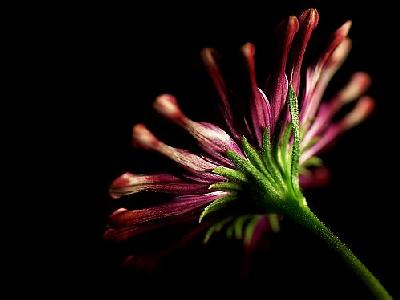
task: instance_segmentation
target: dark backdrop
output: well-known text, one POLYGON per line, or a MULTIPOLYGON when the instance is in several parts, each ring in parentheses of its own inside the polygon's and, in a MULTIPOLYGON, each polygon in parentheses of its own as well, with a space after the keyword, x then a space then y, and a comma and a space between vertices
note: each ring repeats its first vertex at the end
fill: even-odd
POLYGON ((101 235, 111 208, 106 190, 113 178, 126 170, 157 170, 162 161, 153 157, 149 161, 144 154, 130 148, 131 126, 138 122, 145 122, 160 136, 174 139, 177 129, 158 120, 150 105, 158 94, 167 92, 176 95, 185 111, 196 120, 219 120, 214 105, 216 94, 201 62, 199 53, 202 47, 216 47, 227 53, 236 51, 244 43, 251 40, 257 47, 258 79, 265 78, 273 51, 273 26, 286 15, 300 13, 303 8, 316 7, 320 13, 320 23, 311 43, 308 62, 324 47, 329 34, 347 19, 354 20, 350 36, 353 41, 353 49, 348 60, 333 83, 338 88, 355 71, 362 70, 371 74, 374 83, 369 93, 377 99, 377 109, 370 119, 341 138, 336 147, 323 156, 332 173, 331 185, 308 193, 309 204, 317 213, 359 256, 393 293, 398 292, 396 273, 397 253, 397 189, 398 148, 396 144, 398 135, 397 62, 399 48, 396 44, 398 26, 394 14, 394 4, 382 1, 362 4, 332 1, 282 1, 278 4, 243 2, 224 4, 197 2, 178 5, 149 3, 142 6, 97 5, 73 8, 56 34, 61 39, 59 59, 63 68, 62 112, 70 115, 65 126, 73 138, 63 161, 80 159, 70 178, 74 196, 69 201, 75 214, 68 217, 62 264, 57 268, 64 277, 56 277, 68 286, 82 286, 98 292, 111 290, 133 295, 140 289, 152 293, 165 283, 170 284, 164 293, 172 293, 188 286, 196 293, 218 283, 224 291, 244 290, 262 292, 263 298, 282 299, 290 298, 345 299, 356 295, 360 299, 368 299, 368 294, 351 272, 334 254, 309 233, 285 221, 268 254, 256 256, 248 280, 239 284, 240 245, 230 242, 216 242, 204 248, 196 244, 166 260, 153 276, 141 271, 125 272, 118 267, 118 256, 113 249, 102 242, 101 235))

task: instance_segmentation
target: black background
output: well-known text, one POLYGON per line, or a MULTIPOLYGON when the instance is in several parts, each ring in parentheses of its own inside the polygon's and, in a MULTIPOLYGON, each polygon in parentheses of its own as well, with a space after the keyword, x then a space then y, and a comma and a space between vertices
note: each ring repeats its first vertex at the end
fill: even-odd
POLYGON ((268 254, 257 254, 249 278, 244 282, 239 280, 241 251, 237 243, 216 241, 206 248, 195 244, 165 261, 153 276, 137 270, 129 274, 119 268, 117 254, 100 239, 111 207, 106 190, 114 177, 127 170, 139 172, 161 169, 163 160, 130 148, 131 125, 143 121, 160 136, 179 146, 187 142, 176 137, 181 132, 173 126, 159 120, 150 107, 157 94, 168 92, 177 96, 186 113, 195 120, 218 121, 217 111, 214 104, 217 96, 201 62, 199 53, 204 46, 217 48, 234 60, 240 46, 249 40, 256 45, 257 70, 259 82, 265 78, 273 51, 273 28, 286 15, 299 15, 304 8, 315 7, 320 11, 320 22, 309 47, 308 62, 322 49, 330 33, 348 19, 354 20, 351 34, 353 48, 350 56, 331 86, 333 91, 344 83, 353 71, 363 70, 372 75, 373 83, 370 93, 377 101, 377 109, 370 119, 341 138, 336 147, 322 157, 333 174, 330 186, 307 193, 309 206, 345 241, 392 293, 399 292, 395 266, 398 262, 397 239, 397 189, 398 149, 397 95, 398 25, 394 15, 394 5, 382 1, 362 4, 331 1, 282 1, 278 4, 243 1, 236 4, 196 2, 177 5, 171 3, 128 6, 102 5, 69 7, 67 14, 62 9, 52 17, 54 23, 60 24, 58 18, 62 15, 61 25, 50 34, 52 68, 61 74, 56 76, 54 118, 68 115, 61 129, 68 137, 60 146, 61 153, 56 161, 69 165, 66 185, 73 193, 67 202, 72 211, 63 222, 62 252, 53 252, 51 257, 56 266, 56 282, 65 284, 68 290, 74 286, 85 287, 91 292, 112 291, 134 296, 140 290, 151 294, 162 291, 166 294, 180 293, 183 287, 190 287, 191 293, 206 292, 213 285, 228 293, 234 291, 259 292, 264 299, 290 299, 294 297, 312 299, 370 299, 366 290, 335 254, 309 233, 285 220, 268 254))

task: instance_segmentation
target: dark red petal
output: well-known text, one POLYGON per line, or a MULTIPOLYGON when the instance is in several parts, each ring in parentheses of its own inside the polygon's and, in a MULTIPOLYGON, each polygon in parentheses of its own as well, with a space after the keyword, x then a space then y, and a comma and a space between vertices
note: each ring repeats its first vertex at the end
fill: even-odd
POLYGON ((109 216, 109 224, 110 228, 104 233, 104 238, 110 240, 123 240, 162 226, 166 224, 170 224, 178 221, 189 214, 200 212, 200 209, 209 203, 219 198, 226 196, 226 192, 217 191, 215 192, 199 195, 192 195, 180 196, 167 203, 158 206, 135 210, 130 211, 123 208, 116 211, 109 216))
POLYGON ((109 191, 112 198, 116 199, 124 196, 133 194, 144 191, 158 192, 176 194, 190 194, 207 193, 209 184, 191 183, 186 182, 172 175, 168 174, 140 175, 128 173, 125 173, 113 181, 109 191))
POLYGON ((207 68, 209 74, 212 79, 215 86, 218 92, 220 97, 222 113, 229 130, 233 136, 236 140, 240 140, 241 136, 237 131, 235 127, 235 121, 233 115, 232 108, 231 110, 231 105, 228 100, 228 92, 224 81, 220 71, 216 62, 214 58, 214 50, 209 48, 205 48, 202 52, 202 58, 207 68))
POLYGON ((301 175, 299 181, 300 181, 300 185, 302 189, 310 189, 324 186, 329 182, 330 178, 330 174, 328 169, 324 167, 318 167, 318 168, 301 175))
POLYGON ((262 136, 266 127, 270 127, 270 123, 271 109, 270 104, 266 96, 258 87, 257 85, 255 73, 255 62, 254 58, 255 52, 255 47, 251 43, 247 43, 242 47, 242 51, 247 63, 247 65, 250 77, 251 87, 252 93, 250 105, 250 113, 253 125, 253 132, 260 147, 262 143, 262 136))
POLYGON ((193 136, 198 142, 201 148, 220 164, 232 167, 232 162, 223 156, 227 150, 232 150, 241 155, 242 153, 240 149, 233 139, 223 130, 217 126, 210 123, 193 121, 186 116, 179 108, 176 98, 170 95, 165 94, 158 97, 157 98, 154 104, 154 108, 165 117, 181 126, 193 136))
POLYGON ((301 68, 305 52, 309 41, 311 37, 312 33, 318 24, 319 19, 319 15, 316 9, 309 9, 304 12, 299 18, 299 30, 296 38, 294 44, 294 48, 292 51, 292 68, 291 77, 290 81, 297 95, 299 95, 301 68))
POLYGON ((284 32, 282 41, 280 46, 278 47, 277 60, 278 63, 275 71, 269 81, 267 92, 268 97, 271 101, 272 115, 273 121, 271 127, 275 128, 275 124, 279 118, 280 113, 283 107, 286 100, 287 88, 286 68, 288 56, 292 43, 294 37, 299 27, 299 23, 296 17, 292 16, 288 18, 289 19, 280 26, 284 32))

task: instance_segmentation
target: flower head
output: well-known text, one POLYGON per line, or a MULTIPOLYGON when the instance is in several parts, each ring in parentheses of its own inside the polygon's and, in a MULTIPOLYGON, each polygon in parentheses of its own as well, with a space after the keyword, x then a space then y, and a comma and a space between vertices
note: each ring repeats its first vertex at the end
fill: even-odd
POLYGON ((314 64, 303 68, 303 58, 312 34, 319 21, 318 11, 310 8, 298 17, 290 16, 280 27, 281 40, 275 67, 262 90, 258 85, 255 73, 255 47, 248 42, 240 49, 247 67, 251 94, 247 100, 233 96, 218 65, 215 49, 204 49, 202 53, 203 60, 219 95, 221 112, 225 123, 225 130, 213 124, 192 120, 182 112, 175 97, 167 94, 161 95, 154 102, 154 109, 164 117, 187 131, 198 142, 199 151, 195 153, 173 147, 160 140, 142 124, 133 126, 133 142, 136 147, 157 152, 178 164, 183 172, 179 174, 160 173, 156 174, 139 174, 125 173, 115 180, 110 187, 110 194, 115 199, 125 196, 132 196, 140 192, 158 192, 172 195, 172 199, 156 206, 133 210, 119 208, 110 217, 110 225, 105 234, 106 239, 125 240, 170 224, 198 220, 213 220, 206 236, 207 241, 214 232, 227 228, 235 228, 233 236, 243 238, 246 245, 250 246, 259 239, 260 234, 268 229, 278 230, 280 217, 294 206, 308 206, 301 190, 327 182, 328 172, 317 155, 342 133, 360 122, 368 116, 374 107, 374 101, 368 96, 362 96, 370 84, 369 75, 360 72, 354 74, 348 84, 333 97, 322 102, 325 90, 332 77, 345 60, 351 48, 351 42, 347 36, 352 22, 346 22, 334 32, 325 50, 314 64), (344 105, 354 101, 358 101, 352 110, 341 120, 335 122, 333 118, 344 105))

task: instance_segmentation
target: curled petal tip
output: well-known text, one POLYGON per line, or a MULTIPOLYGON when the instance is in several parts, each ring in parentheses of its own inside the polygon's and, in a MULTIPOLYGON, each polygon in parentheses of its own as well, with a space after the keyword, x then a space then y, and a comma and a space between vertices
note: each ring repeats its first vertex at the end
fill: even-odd
POLYGON ((124 212, 129 211, 125 208, 119 208, 113 212, 110 216, 110 217, 114 217, 124 212))
POLYGON ((315 27, 316 27, 319 21, 319 14, 317 10, 317 9, 312 8, 302 12, 304 13, 300 16, 301 20, 303 18, 307 18, 310 25, 310 26, 315 27))
POLYGON ((356 72, 352 77, 347 87, 343 90, 341 94, 341 98, 343 99, 343 102, 348 102, 353 100, 357 98, 366 91, 369 87, 371 83, 371 78, 367 73, 361 72, 356 72))
POLYGON ((373 98, 368 96, 363 96, 358 102, 355 108, 344 118, 343 123, 344 121, 344 126, 348 128, 352 127, 358 124, 366 118, 371 114, 375 107, 375 102, 373 98))
POLYGON ((298 31, 299 27, 299 22, 296 16, 290 16, 288 20, 288 30, 293 32, 296 33, 298 31))
POLYGON ((347 21, 340 27, 339 28, 336 32, 337 35, 339 36, 346 37, 348 35, 349 31, 350 30, 352 25, 352 21, 350 20, 347 21))
POLYGON ((364 111, 364 115, 367 116, 371 114, 375 108, 376 104, 375 100, 372 97, 368 96, 364 96, 358 101, 360 102, 359 105, 362 106, 362 110, 364 111))
POLYGON ((202 48, 201 54, 202 58, 205 63, 209 65, 214 65, 215 63, 215 59, 214 61, 213 55, 214 49, 210 48, 204 48, 203 50, 202 48))
POLYGON ((123 174, 114 180, 111 185, 112 188, 116 188, 123 187, 129 184, 130 180, 130 178, 134 175, 128 172, 123 174))
POLYGON ((156 147, 159 142, 159 140, 148 130, 144 124, 138 124, 133 127, 132 135, 134 144, 134 146, 141 147, 145 149, 152 149, 156 147))
POLYGON ((333 62, 334 64, 343 62, 344 61, 351 49, 351 40, 347 38, 345 38, 337 47, 334 51, 331 58, 331 62, 333 62))
POLYGON ((352 77, 352 82, 353 80, 359 83, 360 85, 365 86, 369 86, 371 82, 371 78, 369 74, 364 72, 355 72, 352 77))
POLYGON ((157 111, 163 115, 168 116, 166 117, 174 118, 178 116, 182 115, 182 113, 177 104, 177 101, 175 97, 171 95, 167 94, 163 94, 159 96, 158 96, 155 101, 153 105, 153 106, 156 110, 157 111))

